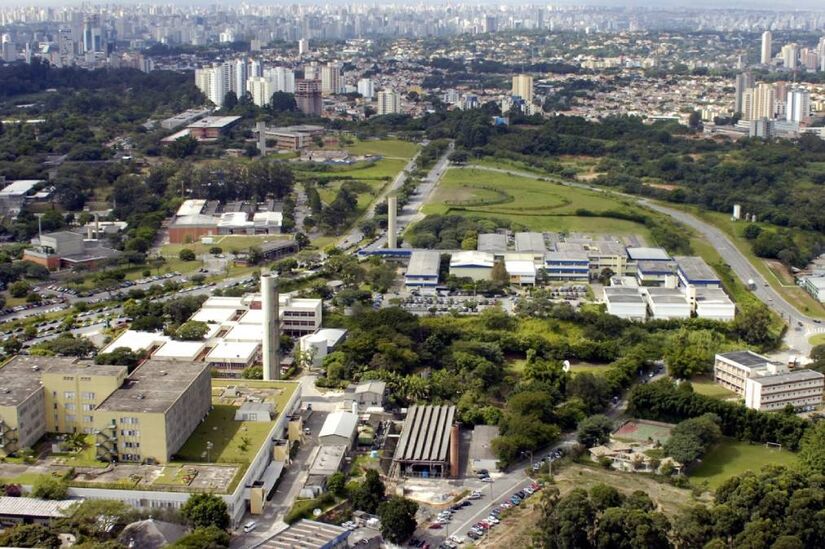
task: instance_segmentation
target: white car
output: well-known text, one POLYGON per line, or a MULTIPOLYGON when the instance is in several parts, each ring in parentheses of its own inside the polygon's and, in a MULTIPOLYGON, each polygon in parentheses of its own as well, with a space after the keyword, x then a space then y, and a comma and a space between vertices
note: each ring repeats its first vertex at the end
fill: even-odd
POLYGON ((250 521, 246 523, 245 523, 243 527, 243 529, 244 533, 248 533, 252 531, 257 527, 257 523, 254 521, 250 521))

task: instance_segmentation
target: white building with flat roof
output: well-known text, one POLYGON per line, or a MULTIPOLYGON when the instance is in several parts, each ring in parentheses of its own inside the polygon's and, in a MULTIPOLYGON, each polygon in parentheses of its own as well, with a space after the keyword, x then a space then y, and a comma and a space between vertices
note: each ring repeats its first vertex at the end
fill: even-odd
POLYGON ((494 258, 492 253, 471 250, 453 253, 450 260, 450 275, 459 278, 470 278, 475 281, 490 280, 494 263, 494 258))
POLYGON ((768 375, 756 375, 745 380, 745 405, 750 408, 762 411, 782 411, 789 405, 793 406, 795 410, 812 411, 821 406, 823 398, 823 390, 825 386, 825 377, 822 373, 807 369, 786 370, 782 372, 768 375))
POLYGON ((416 250, 411 253, 410 259, 405 276, 405 285, 408 287, 433 287, 438 284, 440 264, 440 253, 436 251, 422 250, 416 250))
POLYGON ((642 287, 642 293, 648 305, 652 319, 685 319, 691 317, 691 305, 685 293, 679 289, 675 288, 653 287, 642 287))
POLYGON ((530 259, 512 259, 506 256, 505 261, 505 268, 508 274, 509 278, 511 284, 524 285, 534 285, 536 282, 536 267, 534 262, 530 259))
POLYGON ((637 287, 612 286, 603 288, 603 294, 607 309, 608 314, 629 320, 644 321, 647 316, 647 306, 645 300, 637 287))
POLYGON ((120 334, 101 351, 101 353, 110 353, 116 349, 121 348, 125 348, 136 353, 147 351, 160 346, 172 339, 160 332, 152 332, 133 330, 126 330, 120 334))
POLYGON ((260 353, 261 342, 227 341, 221 340, 216 342, 205 358, 213 370, 231 376, 237 376, 245 369, 253 365, 257 360, 260 353))
POLYGON ((185 341, 169 340, 160 347, 153 353, 152 358, 161 360, 188 361, 192 362, 197 360, 204 351, 206 347, 205 341, 185 341))

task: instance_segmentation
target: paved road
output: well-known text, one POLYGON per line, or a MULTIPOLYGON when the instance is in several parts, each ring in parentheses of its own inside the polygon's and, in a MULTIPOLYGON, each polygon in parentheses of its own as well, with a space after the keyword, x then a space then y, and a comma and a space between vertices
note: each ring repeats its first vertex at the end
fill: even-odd
MULTIPOLYGON (((632 199, 649 208, 669 216, 701 234, 720 254, 745 285, 750 278, 757 284, 753 294, 779 315, 789 324, 790 328, 787 332, 785 341, 788 348, 786 355, 807 356, 812 348, 808 340, 811 335, 825 331, 825 325, 799 311, 779 294, 756 269, 740 250, 735 246, 724 232, 712 225, 686 212, 658 204, 637 196, 609 191, 613 194, 632 199)), ((543 179, 542 176, 527 172, 472 165, 470 168, 508 174, 535 179, 543 179)), ((607 194, 607 190, 576 182, 566 182, 562 184, 607 194)))
POLYGON ((372 201, 366 212, 354 223, 352 228, 337 242, 337 248, 346 249, 356 245, 364 239, 364 234, 359 227, 362 222, 374 218, 376 208, 390 193, 399 189, 404 183, 408 177, 408 173, 414 169, 420 153, 417 153, 407 164, 404 168, 395 178, 392 183, 383 190, 376 199, 372 201))
MULTIPOLYGON (((423 206, 429 202, 439 182, 449 167, 449 155, 453 150, 454 146, 451 142, 449 147, 433 166, 418 186, 415 194, 411 196, 409 203, 403 206, 397 217, 397 229, 399 236, 411 224, 416 222, 425 217, 421 210, 423 206)), ((365 251, 377 250, 386 246, 387 240, 387 235, 385 231, 379 238, 364 247, 365 251)))

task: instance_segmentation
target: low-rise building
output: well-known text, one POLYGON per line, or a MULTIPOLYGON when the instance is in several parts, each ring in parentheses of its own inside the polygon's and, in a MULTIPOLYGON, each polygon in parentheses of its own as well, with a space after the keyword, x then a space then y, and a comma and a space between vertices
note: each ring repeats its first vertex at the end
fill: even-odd
POLYGON ((41 265, 52 271, 82 267, 86 269, 94 269, 106 261, 120 255, 119 251, 104 245, 102 241, 94 239, 85 239, 84 235, 70 231, 60 231, 51 233, 45 233, 32 239, 33 247, 24 250, 22 259, 41 265))
POLYGON ((191 124, 200 118, 209 114, 210 110, 206 108, 195 108, 187 110, 165 119, 160 122, 160 126, 164 129, 169 130, 173 130, 179 127, 191 124))
POLYGON ((558 281, 588 281, 590 277, 590 260, 585 252, 551 251, 546 254, 544 269, 549 280, 558 281))
POLYGON ((387 391, 386 386, 386 382, 374 380, 359 383, 347 388, 347 396, 363 408, 374 407, 383 407, 387 391))
POLYGON ((27 199, 30 197, 37 186, 46 182, 43 180, 16 180, 8 183, 0 191, 0 215, 7 215, 16 216, 20 211, 27 199))
POLYGON ((511 284, 522 285, 534 285, 536 282, 536 270, 535 263, 529 259, 518 259, 505 257, 504 263, 511 284))
POLYGON ((658 286, 662 286, 672 288, 676 286, 678 282, 676 274, 676 264, 672 262, 662 261, 657 261, 643 260, 636 263, 636 277, 640 285, 649 287, 658 286))
POLYGON ((500 233, 480 233, 477 238, 477 250, 481 252, 493 253, 494 259, 502 259, 505 252, 507 252, 508 246, 507 235, 500 233))
POLYGON ((771 375, 756 375, 745 380, 745 405, 750 408, 762 411, 782 411, 789 405, 797 410, 810 411, 817 409, 822 404, 825 385, 825 375, 816 371, 807 369, 785 370, 784 372, 771 375))
POLYGON ((52 520, 65 517, 69 508, 77 504, 80 500, 48 500, 37 498, 0 496, 0 526, 9 527, 21 524, 39 524, 48 525, 52 520))
POLYGON ((607 312, 612 315, 629 320, 644 321, 647 316, 647 307, 645 301, 637 287, 612 286, 603 288, 604 299, 607 306, 607 312))
POLYGON ((515 251, 521 254, 531 254, 534 262, 538 266, 542 266, 544 262, 545 256, 547 249, 543 234, 538 232, 518 232, 514 234, 515 240, 515 251))
POLYGON ((683 291, 676 288, 654 287, 646 287, 642 289, 642 293, 648 305, 652 318, 665 320, 674 319, 685 319, 691 317, 691 306, 687 297, 683 291))
POLYGON ((352 532, 340 526, 303 519, 295 523, 256 546, 256 549, 343 549, 348 547, 347 539, 352 532))
POLYGON ((459 278, 469 278, 475 281, 490 280, 494 263, 494 258, 492 253, 475 251, 470 250, 453 253, 450 260, 450 275, 459 278))
POLYGON ((440 260, 440 254, 436 251, 428 251, 416 250, 412 252, 405 276, 405 285, 412 288, 429 287, 433 287, 437 286, 439 278, 440 260))
POLYGON ((801 286, 813 297, 819 301, 825 303, 825 276, 809 276, 801 279, 801 286))
POLYGON ((759 372, 773 374, 781 372, 783 365, 751 351, 747 350, 715 354, 714 373, 714 381, 721 386, 738 394, 744 396, 746 379, 755 376, 759 372))
POLYGON ((358 416, 350 411, 336 411, 329 413, 319 433, 319 443, 324 446, 345 446, 350 450, 357 434, 358 416))
POLYGON ((732 321, 735 317, 736 307, 733 302, 721 288, 711 287, 694 287, 692 286, 687 289, 687 295, 691 299, 696 316, 700 318, 723 321, 732 321))
POLYGON ((455 406, 412 406, 408 410, 394 454, 390 471, 393 476, 436 478, 459 477, 459 455, 460 438, 458 425, 454 423, 455 417, 455 406))
POLYGON ((676 256, 674 258, 677 268, 677 273, 681 285, 686 286, 716 288, 721 287, 721 282, 718 276, 715 272, 701 257, 689 256, 676 256))
POLYGON ((300 150, 311 146, 315 140, 323 137, 326 129, 322 126, 312 125, 294 125, 282 127, 268 128, 263 132, 267 140, 275 140, 277 149, 282 150, 300 150))
POLYGON ((283 220, 283 213, 274 209, 274 202, 268 201, 259 203, 251 202, 236 202, 222 203, 200 199, 188 199, 179 207, 168 229, 169 243, 178 244, 196 241, 205 236, 236 235, 271 235, 280 234, 283 220))
POLYGON ((663 248, 649 247, 627 247, 626 251, 628 259, 633 262, 646 261, 661 261, 668 262, 672 260, 670 256, 663 248))

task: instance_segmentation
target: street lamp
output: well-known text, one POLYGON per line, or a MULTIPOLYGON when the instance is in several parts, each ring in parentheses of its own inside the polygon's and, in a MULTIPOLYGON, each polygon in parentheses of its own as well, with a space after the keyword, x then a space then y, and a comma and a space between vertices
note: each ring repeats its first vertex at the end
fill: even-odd
POLYGON ((207 462, 211 462, 211 451, 213 447, 213 443, 211 441, 207 441, 206 443, 207 457, 207 462))

